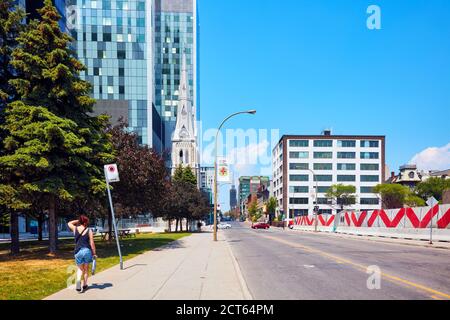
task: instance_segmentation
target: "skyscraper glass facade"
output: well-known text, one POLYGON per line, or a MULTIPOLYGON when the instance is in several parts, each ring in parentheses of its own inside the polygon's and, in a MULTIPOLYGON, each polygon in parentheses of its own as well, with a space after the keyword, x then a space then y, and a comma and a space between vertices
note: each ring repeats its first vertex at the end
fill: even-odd
MULTIPOLYGON (((138 133, 141 143, 153 145, 153 137, 149 137, 154 130, 147 130, 153 125, 149 118, 158 117, 152 111, 152 93, 148 91, 148 80, 147 67, 152 58, 148 54, 147 37, 149 37, 146 28, 148 24, 146 12, 147 1, 142 0, 67 0, 67 5, 76 5, 78 10, 77 25, 71 32, 76 41, 75 47, 78 58, 87 66, 87 71, 82 73, 82 77, 93 85, 92 97, 97 99, 96 113, 106 112, 116 118, 123 116, 128 122, 130 131, 138 133)), ((113 122, 118 120, 112 118, 113 122)))
POLYGON ((154 13, 155 19, 154 46, 154 64, 155 105, 157 109, 162 116, 166 125, 166 147, 170 147, 170 139, 176 122, 181 69, 182 56, 186 53, 186 59, 188 70, 188 78, 190 89, 190 96, 192 100, 197 121, 200 117, 200 112, 198 82, 199 84, 198 73, 198 25, 196 0, 156 0, 154 13))

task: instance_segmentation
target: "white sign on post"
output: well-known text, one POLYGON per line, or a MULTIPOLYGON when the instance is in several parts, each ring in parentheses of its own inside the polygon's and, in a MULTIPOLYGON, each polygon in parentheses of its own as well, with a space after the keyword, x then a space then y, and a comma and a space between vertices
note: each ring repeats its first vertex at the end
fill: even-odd
POLYGON ((218 176, 217 179, 218 182, 230 182, 230 173, 228 164, 226 158, 218 158, 217 165, 217 171, 218 169, 217 176, 218 176))
POLYGON ((429 197, 431 198, 428 198, 427 202, 426 202, 428 206, 433 207, 437 204, 438 204, 438 201, 433 197, 429 197))
POLYGON ((112 164, 108 165, 105 165, 104 168, 105 172, 105 176, 108 182, 110 183, 119 182, 119 180, 120 182, 118 169, 116 164, 112 164))

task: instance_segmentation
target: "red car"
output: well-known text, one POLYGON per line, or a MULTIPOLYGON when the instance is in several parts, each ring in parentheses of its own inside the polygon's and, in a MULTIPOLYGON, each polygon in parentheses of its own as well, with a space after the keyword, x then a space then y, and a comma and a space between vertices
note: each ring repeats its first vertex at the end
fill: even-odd
POLYGON ((252 225, 252 229, 269 229, 270 227, 270 225, 266 223, 257 223, 252 225))

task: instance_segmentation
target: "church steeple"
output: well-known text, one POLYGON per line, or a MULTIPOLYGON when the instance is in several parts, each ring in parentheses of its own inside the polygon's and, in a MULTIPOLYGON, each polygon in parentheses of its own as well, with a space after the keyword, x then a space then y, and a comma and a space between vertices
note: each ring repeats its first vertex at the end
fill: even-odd
POLYGON ((194 171, 197 176, 198 159, 198 155, 195 132, 195 119, 193 113, 193 104, 190 95, 190 91, 188 79, 188 68, 185 54, 183 54, 179 90, 178 89, 179 97, 176 125, 172 139, 172 173, 180 165, 185 167, 190 166, 194 171))
POLYGON ((184 53, 182 59, 182 64, 179 90, 179 100, 177 114, 177 118, 176 125, 172 141, 195 141, 195 136, 193 119, 192 101, 190 97, 190 94, 188 78, 188 70, 186 60, 186 56, 184 53))

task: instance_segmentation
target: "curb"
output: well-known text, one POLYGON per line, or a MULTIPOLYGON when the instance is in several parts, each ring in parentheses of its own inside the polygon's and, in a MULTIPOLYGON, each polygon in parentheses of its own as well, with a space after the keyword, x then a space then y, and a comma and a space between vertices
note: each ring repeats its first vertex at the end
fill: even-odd
MULTIPOLYGON (((337 237, 358 240, 358 239, 375 242, 380 242, 390 244, 405 245, 418 247, 439 249, 450 250, 450 247, 437 244, 421 243, 416 243, 406 242, 407 239, 383 236, 366 235, 362 235, 346 233, 341 233, 319 232, 315 233, 314 231, 295 229, 292 231, 302 232, 310 234, 320 234, 337 237), (395 241, 386 240, 391 239, 395 241)), ((446 243, 448 242, 442 241, 435 241, 434 243, 444 242, 446 243)), ((422 241, 420 240, 411 240, 414 241, 422 241)))
POLYGON ((231 248, 227 240, 225 238, 226 245, 233 262, 234 267, 239 281, 240 285, 244 298, 244 300, 254 300, 254 299, 250 291, 244 278, 238 262, 236 258, 232 252, 231 248))

